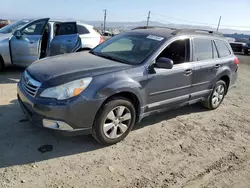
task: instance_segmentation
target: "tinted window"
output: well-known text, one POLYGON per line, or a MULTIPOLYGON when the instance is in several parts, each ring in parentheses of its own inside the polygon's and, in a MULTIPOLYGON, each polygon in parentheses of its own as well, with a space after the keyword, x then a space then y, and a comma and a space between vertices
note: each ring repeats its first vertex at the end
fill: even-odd
POLYGON ((126 34, 120 34, 104 42, 98 46, 93 50, 93 53, 99 56, 107 56, 114 59, 118 59, 129 64, 139 64, 149 56, 152 52, 156 50, 158 46, 162 44, 164 40, 164 37, 149 35, 126 34))
POLYGON ((56 24, 56 36, 59 35, 65 35, 76 34, 77 32, 76 24, 74 23, 62 23, 60 24, 56 24))
POLYGON ((207 39, 205 39, 195 38, 194 41, 194 61, 199 61, 213 59, 213 53, 212 44, 211 40, 207 39))
POLYGON ((179 40, 175 41, 166 47, 163 52, 158 56, 161 57, 165 57, 170 59, 173 60, 174 64, 178 64, 186 62, 190 61, 189 60, 190 49, 189 46, 190 46, 189 39, 184 39, 186 40, 179 40))
POLYGON ((220 57, 225 57, 230 55, 232 53, 230 51, 224 42, 220 41, 216 41, 216 44, 219 54, 220 57))
POLYGON ((85 27, 81 25, 77 25, 77 30, 79 34, 86 34, 90 33, 85 27))

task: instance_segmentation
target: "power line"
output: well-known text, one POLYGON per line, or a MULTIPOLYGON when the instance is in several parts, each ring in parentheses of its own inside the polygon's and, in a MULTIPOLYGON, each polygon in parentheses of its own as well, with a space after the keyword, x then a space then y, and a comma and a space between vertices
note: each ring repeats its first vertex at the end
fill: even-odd
MULTIPOLYGON (((135 17, 135 16, 127 16, 126 14, 125 17, 123 13, 122 15, 122 19, 119 19, 119 22, 121 20, 129 22, 132 20, 133 20, 132 23, 134 21, 135 17)), ((109 10, 108 13, 117 18, 121 17, 121 14, 119 13, 114 12, 109 10)), ((145 14, 140 14, 136 15, 137 18, 143 19, 144 18, 148 15, 144 13, 145 14)))
POLYGON ((146 26, 150 25, 149 24, 149 22, 151 11, 149 11, 148 14, 147 21, 147 25, 146 26))
MULTIPOLYGON (((187 23, 195 24, 204 25, 208 26, 208 25, 212 26, 216 26, 218 25, 213 23, 197 22, 191 21, 178 18, 173 17, 160 14, 156 13, 150 13, 153 15, 159 16, 173 20, 175 20, 187 23)), ((219 26, 227 27, 242 28, 250 28, 250 26, 245 26, 229 25, 221 25, 219 26)))

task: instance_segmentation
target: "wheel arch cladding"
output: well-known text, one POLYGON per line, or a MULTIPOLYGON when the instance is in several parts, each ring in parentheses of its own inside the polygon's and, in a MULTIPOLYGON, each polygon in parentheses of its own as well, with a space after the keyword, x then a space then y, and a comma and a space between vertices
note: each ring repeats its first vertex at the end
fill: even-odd
POLYGON ((226 91, 227 93, 230 83, 230 79, 228 75, 223 75, 223 77, 222 75, 218 81, 221 80, 225 82, 227 87, 227 91, 226 91))
POLYGON ((123 98, 128 100, 134 105, 136 112, 136 119, 138 120, 140 113, 140 109, 141 105, 140 101, 138 97, 135 93, 128 91, 121 91, 116 93, 115 93, 106 98, 105 100, 100 107, 98 111, 102 108, 101 107, 110 101, 115 98, 120 98, 118 97, 123 98))

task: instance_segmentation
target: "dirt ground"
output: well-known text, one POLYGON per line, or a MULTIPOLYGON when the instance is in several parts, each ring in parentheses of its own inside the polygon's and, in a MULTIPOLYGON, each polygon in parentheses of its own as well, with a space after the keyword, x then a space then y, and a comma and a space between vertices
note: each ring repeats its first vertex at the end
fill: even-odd
POLYGON ((0 187, 27 188, 43 188, 47 187, 58 188, 72 188, 97 187, 114 188, 122 187, 126 188, 133 187, 142 188, 146 187, 201 188, 250 188, 250 60, 250 56, 239 55, 241 61, 237 86, 229 92, 221 107, 214 111, 207 111, 198 104, 162 113, 158 115, 149 117, 136 127, 125 140, 115 145, 108 147, 101 146, 90 136, 67 137, 36 127, 25 121, 16 99, 16 85, 23 70, 15 68, 8 69, 0 74, 0 187), (38 147, 48 144, 52 151, 44 153, 39 152, 38 147))

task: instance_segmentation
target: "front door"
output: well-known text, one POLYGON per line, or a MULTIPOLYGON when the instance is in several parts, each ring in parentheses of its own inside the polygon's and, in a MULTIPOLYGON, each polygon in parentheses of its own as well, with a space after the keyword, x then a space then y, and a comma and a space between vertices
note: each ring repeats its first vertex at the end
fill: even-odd
POLYGON ((173 69, 164 69, 155 67, 153 72, 149 73, 149 81, 147 85, 148 97, 147 102, 148 106, 147 111, 158 110, 156 109, 167 107, 186 102, 189 100, 192 82, 193 64, 189 62, 190 60, 190 39, 184 39, 180 40, 176 40, 166 47, 163 51, 157 58, 162 57, 166 57, 173 60, 174 64, 173 69))
POLYGON ((49 18, 44 18, 46 19, 41 19, 33 21, 18 29, 20 35, 18 36, 13 36, 10 40, 10 47, 12 60, 13 64, 14 64, 25 67, 29 65, 40 58, 41 42, 42 37, 45 27, 49 20, 49 18))
POLYGON ((62 23, 54 23, 54 27, 53 25, 54 31, 54 37, 51 42, 50 45, 50 56, 61 54, 74 52, 79 48, 81 47, 81 41, 77 31, 77 27, 76 22, 64 22, 62 23))

